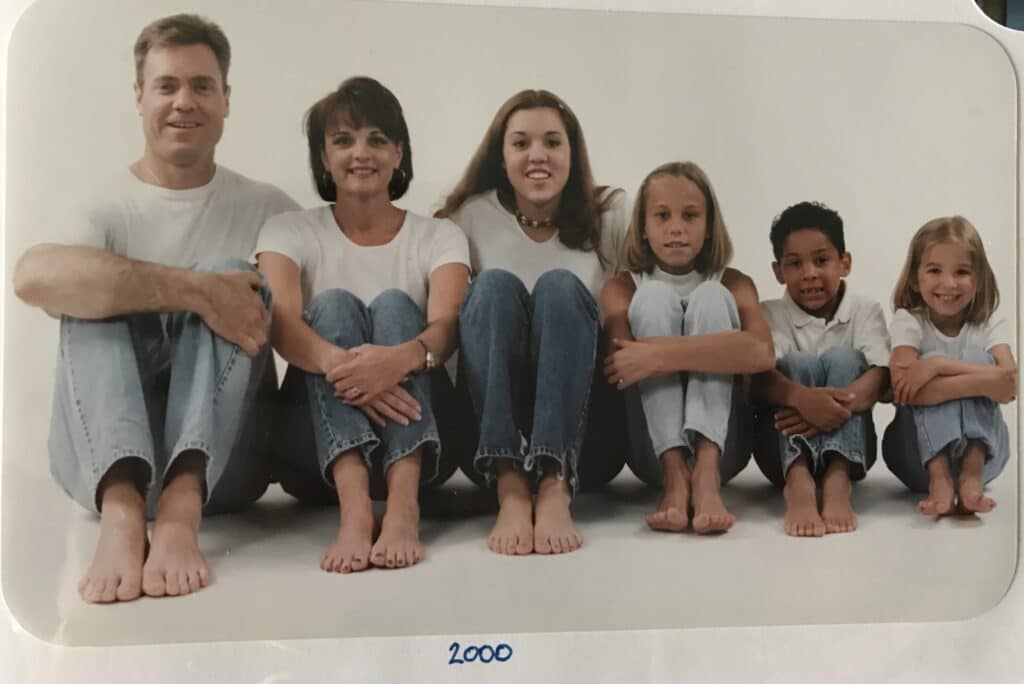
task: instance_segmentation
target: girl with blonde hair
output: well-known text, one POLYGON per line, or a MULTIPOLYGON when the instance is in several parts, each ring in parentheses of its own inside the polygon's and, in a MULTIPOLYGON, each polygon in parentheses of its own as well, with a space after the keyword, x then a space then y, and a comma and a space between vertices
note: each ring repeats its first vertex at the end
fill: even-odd
POLYGON ((664 485, 662 501, 646 521, 652 529, 679 532, 691 525, 697 533, 725 532, 736 521, 721 499, 720 485, 742 470, 750 456, 750 419, 736 375, 756 374, 774 367, 774 354, 770 331, 762 315, 755 286, 749 277, 727 266, 733 251, 718 200, 706 174, 693 162, 674 162, 657 167, 640 185, 624 247, 621 271, 603 287, 601 297, 605 326, 614 346, 605 363, 606 380, 613 386, 638 396, 642 409, 629 400, 631 449, 626 462, 645 483, 664 485))
POLYGON ((909 489, 929 494, 917 507, 923 515, 940 516, 954 512, 985 513, 992 510, 996 502, 983 494, 984 485, 996 477, 1009 460, 1009 435, 998 405, 1015 400, 1018 372, 1011 348, 1012 330, 1004 318, 993 316, 999 301, 998 288, 977 229, 963 216, 935 218, 922 226, 913 237, 893 297, 894 314, 891 328, 892 351, 890 365, 896 416, 884 434, 882 449, 885 463, 909 489))

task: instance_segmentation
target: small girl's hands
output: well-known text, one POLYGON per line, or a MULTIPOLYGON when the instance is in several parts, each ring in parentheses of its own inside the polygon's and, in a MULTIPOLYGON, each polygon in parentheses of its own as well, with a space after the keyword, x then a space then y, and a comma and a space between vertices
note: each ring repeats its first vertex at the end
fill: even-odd
POLYGON ((614 338, 612 342, 615 350, 606 357, 604 373, 609 383, 621 390, 626 388, 641 380, 654 376, 658 371, 657 355, 653 346, 642 342, 621 340, 614 338))
POLYGON ((908 404, 913 401, 920 389, 933 379, 939 374, 939 357, 934 357, 930 359, 919 359, 899 368, 900 372, 894 374, 892 387, 894 402, 898 404, 908 404))
POLYGON ((1006 368, 994 367, 991 380, 986 396, 990 399, 998 403, 1003 404, 1010 403, 1016 399, 1017 387, 1018 381, 1016 368, 1006 368))

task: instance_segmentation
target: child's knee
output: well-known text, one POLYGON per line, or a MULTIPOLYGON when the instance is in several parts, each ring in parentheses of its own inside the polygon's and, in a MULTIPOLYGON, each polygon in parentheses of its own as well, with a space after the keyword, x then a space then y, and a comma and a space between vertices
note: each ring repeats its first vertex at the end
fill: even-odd
POLYGON ((961 360, 969 363, 973 363, 995 365, 995 361, 993 357, 983 349, 971 346, 964 349, 961 353, 961 360))
POLYGON ((868 364, 863 353, 851 347, 833 347, 824 351, 820 358, 826 374, 828 383, 832 385, 846 385, 862 375, 868 368, 868 364))
MULTIPOLYGON (((653 324, 674 323, 677 328, 682 314, 681 298, 672 287, 664 283, 656 281, 649 281, 640 285, 636 290, 632 298, 628 311, 629 322, 635 336, 645 336, 642 331, 653 324)), ((677 330, 676 335, 681 331, 677 330)))
POLYGON ((815 353, 804 351, 795 351, 785 355, 777 360, 777 369, 790 380, 809 386, 816 386, 815 380, 822 374, 820 358, 815 353))
POLYGON ((737 329, 741 326, 735 299, 731 292, 718 281, 709 280, 699 284, 688 297, 684 319, 688 334, 737 329))

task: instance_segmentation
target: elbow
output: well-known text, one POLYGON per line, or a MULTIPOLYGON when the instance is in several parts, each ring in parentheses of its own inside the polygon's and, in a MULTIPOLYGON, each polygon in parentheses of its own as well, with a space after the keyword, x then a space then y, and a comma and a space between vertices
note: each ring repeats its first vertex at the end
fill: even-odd
POLYGON ((34 247, 26 252, 19 260, 15 267, 13 279, 14 292, 17 297, 29 305, 38 306, 46 287, 45 278, 42 271, 39 267, 35 252, 37 248, 34 247))

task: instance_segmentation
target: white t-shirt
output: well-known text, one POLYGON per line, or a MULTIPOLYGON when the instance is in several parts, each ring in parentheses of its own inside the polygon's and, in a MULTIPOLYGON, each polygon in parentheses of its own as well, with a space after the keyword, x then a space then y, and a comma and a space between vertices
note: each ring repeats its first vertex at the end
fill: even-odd
POLYGON ((724 270, 706 275, 694 270, 682 275, 676 275, 664 271, 655 265, 651 273, 641 272, 629 272, 636 287, 650 281, 663 282, 672 287, 681 298, 689 296, 697 286, 706 281, 721 281, 724 270))
POLYGON ((515 217, 501 205, 495 190, 469 198, 450 218, 465 232, 469 240, 473 273, 479 273, 490 268, 501 268, 518 276, 530 292, 540 276, 551 270, 565 269, 576 275, 596 299, 604 282, 617 271, 619 250, 629 225, 629 205, 622 192, 617 192, 608 209, 601 216, 601 244, 599 248, 607 265, 602 267, 596 251, 587 252, 567 247, 554 235, 543 243, 536 242, 525 234, 515 217))
POLYGON ((254 181, 218 164, 210 182, 200 187, 182 190, 174 190, 143 183, 127 169, 99 188, 94 199, 86 208, 87 221, 73 243, 97 247, 126 257, 180 267, 189 267, 202 257, 232 257, 247 259, 255 245, 260 228, 270 216, 297 208, 297 204, 282 191, 271 184, 254 181))
POLYGON ((882 309, 877 302, 851 293, 844 284, 844 292, 834 316, 828 321, 811 315, 800 308, 786 291, 783 298, 761 302, 761 310, 771 330, 777 359, 797 350, 820 354, 830 348, 852 348, 863 353, 869 365, 888 367, 890 352, 889 338, 882 309))
POLYGON ((469 264, 469 251, 466 238, 456 225, 449 220, 425 217, 407 211, 401 228, 389 243, 377 246, 361 246, 351 241, 337 226, 330 204, 312 209, 288 212, 271 218, 262 228, 254 255, 264 252, 276 252, 290 259, 299 267, 303 307, 307 307, 315 295, 329 289, 339 288, 351 292, 367 305, 384 290, 396 288, 406 292, 425 312, 430 274, 439 266, 450 263, 469 264))
POLYGON ((957 336, 951 337, 941 333, 923 313, 913 313, 905 309, 899 309, 894 314, 891 326, 893 348, 900 346, 908 346, 916 348, 920 355, 935 352, 953 358, 962 358, 963 352, 970 348, 979 349, 986 352, 999 344, 1012 344, 1012 331, 1004 318, 990 317, 988 321, 981 325, 965 323, 957 336))

